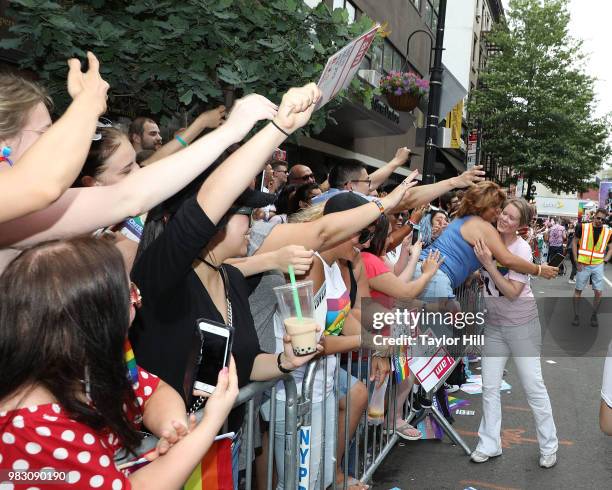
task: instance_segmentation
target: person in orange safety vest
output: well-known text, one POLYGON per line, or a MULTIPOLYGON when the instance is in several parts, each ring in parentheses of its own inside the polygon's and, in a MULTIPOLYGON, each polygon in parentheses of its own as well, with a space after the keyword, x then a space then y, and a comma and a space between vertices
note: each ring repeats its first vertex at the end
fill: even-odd
POLYGON ((595 298, 593 305, 593 310, 590 323, 592 327, 598 327, 597 312, 600 304, 603 291, 604 275, 604 263, 608 262, 612 255, 612 247, 606 252, 609 243, 612 236, 612 228, 604 224, 608 214, 606 209, 600 208, 596 212, 592 222, 585 222, 576 231, 572 247, 574 254, 577 258, 577 271, 574 298, 574 319, 571 325, 578 326, 580 322, 578 313, 580 300, 582 291, 591 278, 595 298))

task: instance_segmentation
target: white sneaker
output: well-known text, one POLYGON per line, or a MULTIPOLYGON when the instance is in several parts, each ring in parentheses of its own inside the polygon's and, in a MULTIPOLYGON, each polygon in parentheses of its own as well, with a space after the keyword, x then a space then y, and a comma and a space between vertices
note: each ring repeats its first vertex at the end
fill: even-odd
POLYGON ((483 463, 489 460, 490 458, 500 456, 501 452, 495 455, 491 456, 489 456, 477 450, 473 451, 470 457, 471 461, 475 463, 483 463))
POLYGON ((576 281, 573 279, 569 279, 568 282, 570 284, 576 284, 576 281))
POLYGON ((539 466, 543 468, 550 468, 556 465, 557 462, 556 453, 552 453, 554 454, 546 455, 541 455, 539 461, 539 466))

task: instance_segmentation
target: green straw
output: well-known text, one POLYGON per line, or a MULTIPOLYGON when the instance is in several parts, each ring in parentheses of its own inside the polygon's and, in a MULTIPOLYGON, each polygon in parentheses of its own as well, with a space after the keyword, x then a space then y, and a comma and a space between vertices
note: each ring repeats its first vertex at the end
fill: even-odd
POLYGON ((290 282, 292 286, 292 292, 297 316, 300 321, 302 320, 302 315, 296 281, 294 270, 292 265, 288 265, 288 271, 290 279, 290 282))

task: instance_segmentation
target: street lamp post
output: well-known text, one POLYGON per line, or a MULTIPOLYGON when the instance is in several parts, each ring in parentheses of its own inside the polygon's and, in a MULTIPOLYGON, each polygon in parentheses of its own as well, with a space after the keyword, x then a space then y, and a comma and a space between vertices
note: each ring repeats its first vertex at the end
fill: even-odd
POLYGON ((442 89, 442 76, 443 72, 442 59, 444 36, 446 8, 447 0, 439 0, 438 18, 434 51, 434 62, 431 71, 427 121, 425 141, 425 149, 423 169, 423 184, 430 184, 434 182, 434 166, 435 162, 438 137, 439 117, 440 104, 442 89))

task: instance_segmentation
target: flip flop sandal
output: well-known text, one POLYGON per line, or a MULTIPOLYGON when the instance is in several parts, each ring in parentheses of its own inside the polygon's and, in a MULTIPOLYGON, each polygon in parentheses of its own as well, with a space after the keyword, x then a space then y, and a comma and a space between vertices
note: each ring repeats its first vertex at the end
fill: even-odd
POLYGON ((404 425, 397 427, 395 431, 400 438, 411 441, 420 440, 423 434, 417 429, 406 422, 404 425))

